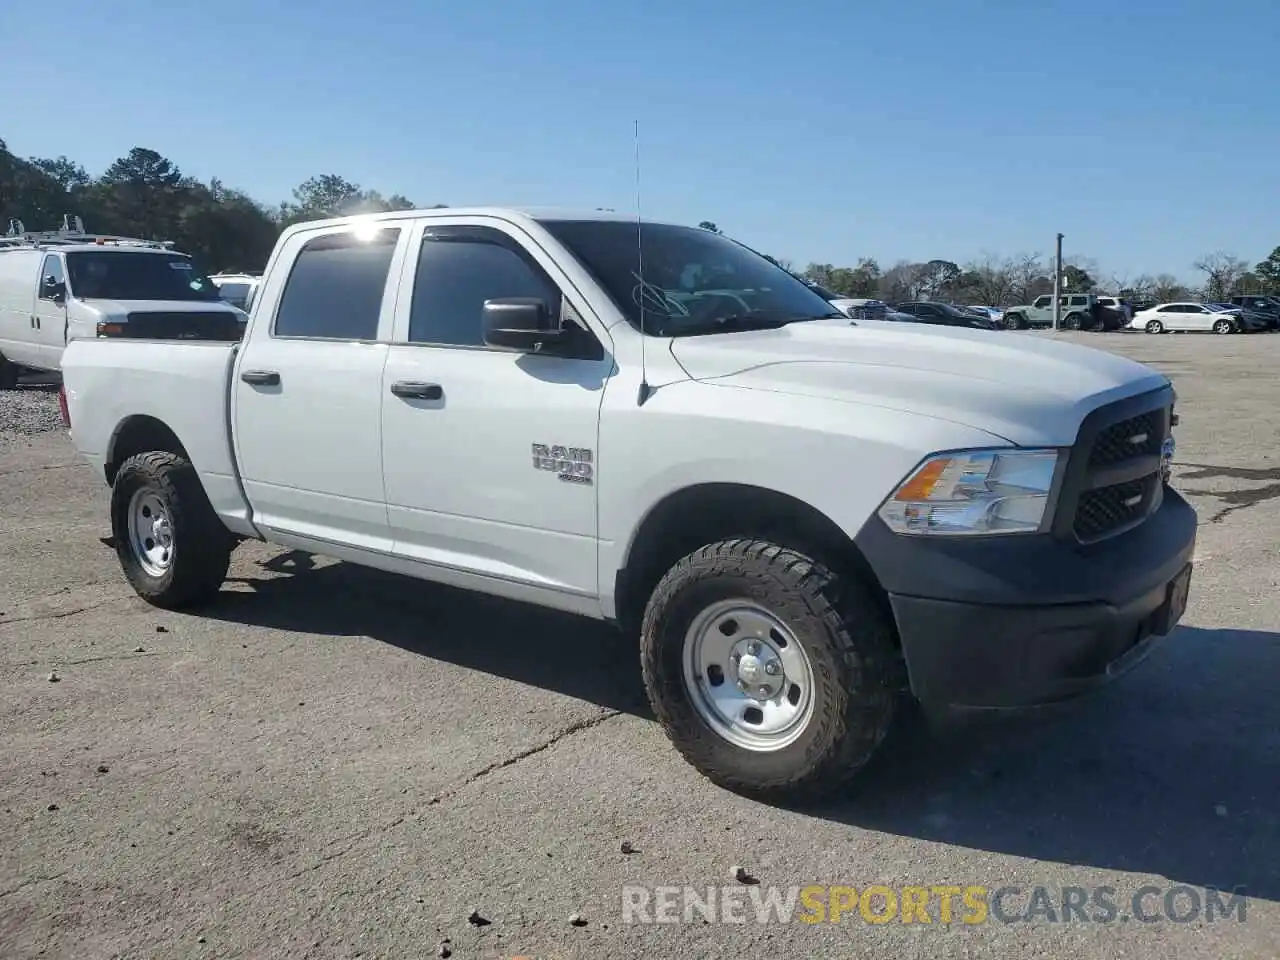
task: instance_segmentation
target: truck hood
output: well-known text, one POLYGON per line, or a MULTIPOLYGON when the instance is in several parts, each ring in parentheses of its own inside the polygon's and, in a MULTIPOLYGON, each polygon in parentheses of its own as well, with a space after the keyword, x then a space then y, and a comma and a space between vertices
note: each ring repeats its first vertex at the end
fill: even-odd
POLYGON ((948 420, 988 432, 1020 446, 1070 446, 1085 415, 1099 405, 1167 385, 1168 379, 1150 367, 1106 352, 1029 334, 862 320, 855 324, 839 319, 796 323, 777 329, 671 339, 671 352, 687 373, 696 380, 902 411, 948 420))
POLYGON ((157 312, 176 313, 201 313, 231 311, 237 311, 234 306, 222 300, 205 301, 121 300, 88 298, 78 301, 90 308, 105 315, 118 315, 132 312, 151 313, 157 312))

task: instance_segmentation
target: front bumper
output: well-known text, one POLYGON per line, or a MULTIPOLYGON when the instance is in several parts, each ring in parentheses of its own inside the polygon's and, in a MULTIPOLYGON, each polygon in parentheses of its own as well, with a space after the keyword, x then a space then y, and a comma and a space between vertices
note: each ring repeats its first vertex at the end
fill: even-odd
POLYGON ((1106 683, 1144 659, 1160 637, 1170 632, 1182 614, 1196 537, 1196 513, 1176 491, 1166 487, 1160 507, 1134 529, 1088 546, 1050 535, 939 539, 898 536, 874 518, 855 539, 889 596, 914 696, 925 703, 972 707, 1017 707, 1068 699, 1106 683))

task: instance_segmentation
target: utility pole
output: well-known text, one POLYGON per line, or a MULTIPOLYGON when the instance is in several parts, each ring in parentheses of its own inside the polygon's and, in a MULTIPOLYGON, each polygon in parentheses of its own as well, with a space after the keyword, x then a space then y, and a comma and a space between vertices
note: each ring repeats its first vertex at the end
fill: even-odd
POLYGON ((1061 316, 1061 305, 1060 301, 1062 270, 1062 242, 1064 235, 1060 233, 1056 233, 1056 250, 1054 264, 1053 302, 1052 327, 1055 331, 1060 328, 1061 316))

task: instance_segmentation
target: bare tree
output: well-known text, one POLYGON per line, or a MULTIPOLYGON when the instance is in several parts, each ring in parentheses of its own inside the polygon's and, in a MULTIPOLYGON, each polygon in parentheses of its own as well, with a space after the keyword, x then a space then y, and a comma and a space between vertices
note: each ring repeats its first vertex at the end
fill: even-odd
POLYGON ((877 282, 880 299, 890 302, 897 302, 921 299, 930 289, 930 269, 928 264, 901 260, 882 274, 877 282))
POLYGON ((990 253, 986 253, 978 260, 972 261, 965 266, 962 276, 967 289, 974 302, 993 306, 1002 306, 1011 305, 1014 292, 1014 278, 1015 266, 1013 262, 1007 259, 1001 259, 990 253))
POLYGON ((1192 291, 1174 276, 1167 273, 1162 273, 1153 278, 1152 282, 1151 295, 1160 302, 1167 302, 1185 300, 1191 297, 1192 291))
POLYGON ((1144 298, 1153 297, 1157 283, 1154 277, 1146 274, 1142 274, 1132 280, 1118 286, 1118 291, 1127 291, 1130 296, 1137 298, 1144 298))
POLYGON ((1237 282, 1249 269, 1249 264, 1245 261, 1219 251, 1201 258, 1194 263, 1194 268, 1206 275, 1205 294, 1210 300, 1225 300, 1232 296, 1237 282))
POLYGON ((1027 304, 1041 293, 1046 281, 1051 292, 1052 280, 1040 255, 1033 253, 1021 253, 1008 260, 1011 286, 1010 296, 1014 304, 1027 304))

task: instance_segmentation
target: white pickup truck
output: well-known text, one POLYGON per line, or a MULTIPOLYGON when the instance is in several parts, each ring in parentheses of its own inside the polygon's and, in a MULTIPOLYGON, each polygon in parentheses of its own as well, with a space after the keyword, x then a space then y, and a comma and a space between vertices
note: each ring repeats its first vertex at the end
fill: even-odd
POLYGON ((1027 335, 848 319, 799 280, 733 240, 695 227, 585 215, 482 208, 399 212, 300 224, 284 231, 267 265, 242 343, 73 339, 63 358, 66 418, 73 441, 112 487, 111 522, 123 572, 141 597, 164 608, 215 601, 236 544, 245 537, 614 622, 638 634, 643 675, 654 710, 680 753, 715 783, 762 798, 811 794, 835 787, 874 754, 905 696, 946 704, 999 708, 1063 699, 1097 686, 1141 659, 1184 613, 1196 533, 1196 513, 1168 483, 1175 395, 1165 376, 1120 356, 1027 335))

